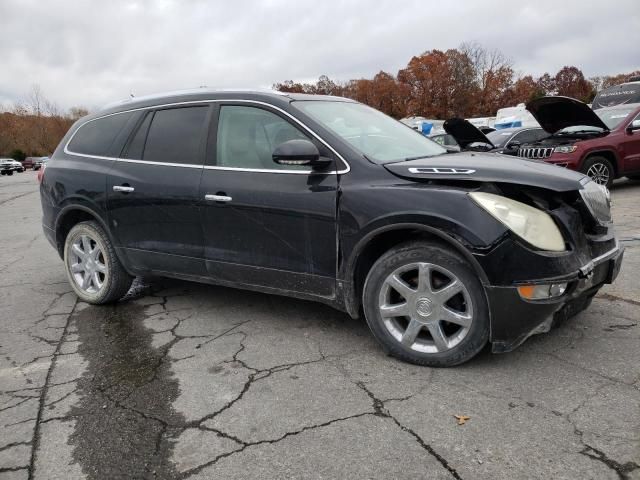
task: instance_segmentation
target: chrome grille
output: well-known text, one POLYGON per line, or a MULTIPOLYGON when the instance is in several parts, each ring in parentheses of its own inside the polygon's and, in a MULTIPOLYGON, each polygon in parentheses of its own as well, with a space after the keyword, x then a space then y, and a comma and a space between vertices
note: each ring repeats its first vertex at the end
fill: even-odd
POLYGON ((523 147, 518 150, 518 156, 526 158, 535 159, 544 159, 549 157, 552 155, 554 148, 552 147, 523 147))
POLYGON ((604 187, 590 180, 580 191, 581 196, 591 214, 598 223, 602 224, 606 224, 611 222, 610 198, 608 190, 604 187))

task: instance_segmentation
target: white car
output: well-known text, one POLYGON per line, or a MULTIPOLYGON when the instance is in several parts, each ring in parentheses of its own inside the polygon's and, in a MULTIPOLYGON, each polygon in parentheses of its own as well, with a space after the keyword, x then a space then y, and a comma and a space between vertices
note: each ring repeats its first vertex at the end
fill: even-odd
POLYGON ((0 158, 0 173, 3 175, 13 175, 14 171, 21 172, 25 170, 21 163, 11 158, 0 158))

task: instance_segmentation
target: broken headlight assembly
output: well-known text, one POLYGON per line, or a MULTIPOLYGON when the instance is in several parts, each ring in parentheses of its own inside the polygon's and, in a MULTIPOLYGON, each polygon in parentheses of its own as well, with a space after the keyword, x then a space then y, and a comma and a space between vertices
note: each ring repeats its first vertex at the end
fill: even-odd
POLYGON ((565 242, 561 233, 551 216, 545 212, 541 210, 503 196, 482 192, 473 192, 468 195, 481 207, 506 227, 531 245, 542 250, 561 252, 566 250, 565 242))

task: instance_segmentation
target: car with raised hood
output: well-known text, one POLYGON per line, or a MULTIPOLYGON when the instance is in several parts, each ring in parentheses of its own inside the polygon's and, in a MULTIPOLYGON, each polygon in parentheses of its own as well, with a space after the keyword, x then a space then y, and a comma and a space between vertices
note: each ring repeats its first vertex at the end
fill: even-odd
POLYGON ((467 120, 460 118, 451 118, 444 123, 443 128, 446 132, 442 144, 447 147, 458 146, 460 150, 500 153, 507 155, 517 155, 519 147, 523 144, 538 141, 550 135, 541 128, 537 127, 524 127, 508 128, 497 130, 484 131, 467 120))
POLYGON ((386 353, 421 365, 450 366, 469 360, 490 342, 495 353, 513 350, 532 334, 547 331, 553 322, 585 309, 600 287, 615 280, 624 254, 612 226, 608 192, 582 174, 535 161, 479 152, 447 153, 443 147, 380 112, 350 99, 290 93, 199 90, 148 98, 138 98, 106 108, 77 121, 63 139, 45 168, 40 188, 44 233, 61 257, 72 288, 81 300, 95 305, 115 302, 129 290, 133 276, 152 274, 284 295, 326 303, 356 318, 362 315, 386 353))
POLYGON ((600 108, 594 111, 587 105, 575 99, 560 96, 539 98, 528 103, 527 108, 540 124, 551 135, 540 141, 522 145, 518 151, 518 156, 533 159, 538 159, 587 174, 598 184, 609 187, 615 178, 626 176, 633 178, 640 178, 640 103, 626 104, 600 108))

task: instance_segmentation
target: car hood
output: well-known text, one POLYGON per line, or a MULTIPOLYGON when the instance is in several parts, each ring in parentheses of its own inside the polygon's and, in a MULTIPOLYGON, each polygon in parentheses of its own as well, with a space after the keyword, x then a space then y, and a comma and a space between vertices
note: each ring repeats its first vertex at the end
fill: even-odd
POLYGON ((460 146, 463 149, 467 148, 470 144, 478 142, 490 145, 495 148, 491 141, 475 126, 465 119, 459 118, 451 118, 444 122, 443 129, 452 136, 460 146))
POLYGON ((597 127, 606 131, 610 130, 607 126, 595 113, 589 106, 584 103, 572 98, 560 96, 545 96, 527 103, 526 108, 535 118, 544 130, 552 134, 557 132, 563 128, 580 125, 597 127))
POLYGON ((542 161, 524 159, 493 153, 482 153, 463 152, 383 165, 392 173, 403 178, 426 180, 448 180, 505 183, 530 186, 561 192, 579 190, 587 177, 577 172, 549 164, 542 161))

